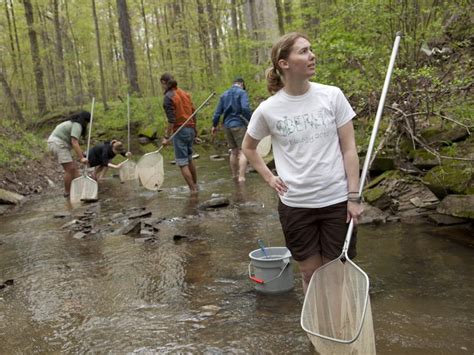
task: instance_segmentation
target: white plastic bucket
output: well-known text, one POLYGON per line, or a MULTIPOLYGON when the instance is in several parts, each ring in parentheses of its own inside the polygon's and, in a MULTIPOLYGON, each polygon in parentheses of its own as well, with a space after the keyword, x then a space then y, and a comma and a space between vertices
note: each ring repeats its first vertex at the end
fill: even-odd
POLYGON ((285 247, 265 247, 266 256, 260 248, 249 253, 249 256, 251 260, 248 267, 249 277, 255 284, 255 289, 260 292, 272 294, 285 292, 294 288, 294 282, 293 271, 291 265, 291 252, 285 247))

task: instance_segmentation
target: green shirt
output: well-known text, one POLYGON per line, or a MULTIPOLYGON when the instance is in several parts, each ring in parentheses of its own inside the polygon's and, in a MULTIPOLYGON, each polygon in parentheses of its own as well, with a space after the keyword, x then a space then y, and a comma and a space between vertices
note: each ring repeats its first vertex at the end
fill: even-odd
POLYGON ((66 121, 56 126, 54 130, 51 135, 60 139, 70 145, 71 145, 71 136, 79 140, 82 132, 82 127, 80 123, 70 121, 66 121))

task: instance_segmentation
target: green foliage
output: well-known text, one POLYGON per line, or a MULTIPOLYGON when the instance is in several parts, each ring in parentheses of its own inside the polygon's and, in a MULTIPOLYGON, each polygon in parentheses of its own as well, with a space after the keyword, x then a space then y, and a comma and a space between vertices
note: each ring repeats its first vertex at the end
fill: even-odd
POLYGON ((7 168, 14 171, 15 170, 29 160, 33 160, 40 159, 46 151, 46 145, 45 141, 34 134, 30 132, 26 132, 17 124, 8 120, 4 120, 2 123, 2 127, 0 130, 0 168, 7 168))

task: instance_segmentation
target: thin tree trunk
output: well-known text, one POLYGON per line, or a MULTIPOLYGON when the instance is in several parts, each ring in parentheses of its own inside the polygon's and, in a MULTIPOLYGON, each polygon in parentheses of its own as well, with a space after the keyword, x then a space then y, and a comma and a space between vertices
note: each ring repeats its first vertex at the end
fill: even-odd
POLYGON ((46 77, 48 85, 47 84, 46 91, 50 99, 50 101, 53 106, 57 105, 58 101, 58 94, 59 92, 56 83, 56 79, 55 68, 53 64, 53 60, 51 56, 51 51, 48 49, 52 48, 52 43, 49 37, 47 30, 47 25, 45 19, 44 12, 38 5, 36 5, 39 21, 41 25, 40 36, 44 45, 41 47, 46 49, 45 53, 43 56, 46 69, 46 77))
POLYGON ((284 3, 285 22, 286 26, 291 26, 291 25, 293 21, 292 5, 291 1, 287 0, 285 0, 284 3))
POLYGON ((109 51, 109 57, 110 63, 112 63, 110 67, 111 71, 112 82, 113 96, 117 94, 116 88, 122 86, 123 81, 122 72, 120 69, 117 39, 115 32, 114 21, 111 2, 108 0, 107 4, 108 10, 109 38, 108 36, 110 46, 109 51))
POLYGON ((18 121, 22 123, 24 122, 24 118, 20 108, 13 94, 6 78, 4 74, 3 69, 0 68, 0 82, 3 88, 5 95, 5 96, 10 103, 13 110, 13 113, 15 117, 18 121))
POLYGON ((162 67, 166 67, 166 55, 165 48, 163 44, 162 36, 163 32, 161 26, 162 18, 163 17, 159 15, 158 9, 155 5, 154 8, 154 13, 157 31, 159 44, 159 47, 162 61, 161 65, 162 67))
POLYGON ((71 39, 72 39, 70 43, 72 47, 75 57, 76 68, 77 76, 76 74, 77 83, 79 87, 79 96, 75 95, 76 99, 75 98, 76 103, 81 105, 84 101, 84 94, 82 81, 81 68, 79 59, 79 55, 77 47, 77 41, 74 34, 73 27, 70 20, 68 8, 68 3, 69 2, 65 1, 65 5, 66 17, 69 28, 71 35, 71 39))
POLYGON ((168 22, 168 9, 167 5, 164 5, 164 18, 166 34, 166 41, 167 43, 166 48, 169 64, 170 62, 171 71, 174 71, 174 62, 172 53, 171 48, 171 44, 169 27, 168 22))
POLYGON ((201 49, 202 47, 201 53, 203 61, 205 64, 205 72, 207 77, 212 77, 212 72, 211 68, 208 64, 212 62, 209 53, 209 45, 208 47, 209 40, 208 27, 205 25, 208 23, 207 18, 204 7, 201 0, 196 0, 197 6, 198 18, 199 36, 201 44, 201 49))
POLYGON ((280 36, 284 34, 285 32, 285 28, 283 11, 283 7, 281 1, 283 0, 275 0, 275 4, 278 18, 278 24, 279 32, 280 36))
POLYGON ((14 69, 14 73, 18 72, 17 71, 17 63, 15 50, 15 46, 13 37, 11 21, 9 8, 7 3, 5 0, 5 12, 7 20, 8 28, 8 32, 10 41, 11 53, 12 61, 14 69))
POLYGON ((144 5, 143 0, 141 0, 141 12, 143 20, 144 25, 145 39, 146 52, 147 56, 148 70, 151 87, 152 91, 152 95, 155 96, 155 91, 153 75, 151 61, 150 47, 149 43, 148 28, 147 22, 144 5))
POLYGON ((101 84, 101 96, 104 107, 104 110, 108 110, 108 107, 106 97, 105 80, 103 66, 102 54, 100 40, 100 33, 97 16, 95 0, 91 0, 92 2, 93 15, 96 37, 96 44, 98 53, 99 65, 101 84))
POLYGON ((138 80, 136 64, 133 44, 130 25, 129 18, 128 10, 126 0, 117 0, 117 5, 119 17, 119 26, 122 39, 122 44, 124 55, 127 76, 131 90, 136 93, 140 94, 140 89, 138 84, 138 80))
POLYGON ((45 92, 43 80, 43 71, 41 66, 41 62, 38 45, 37 37, 36 32, 34 28, 34 22, 33 11, 30 0, 23 0, 23 3, 25 11, 25 15, 28 28, 28 33, 30 42, 32 59, 33 64, 34 68, 34 72, 36 87, 37 108, 40 114, 44 114, 47 109, 45 92))
POLYGON ((239 41, 239 33, 237 15, 237 5, 236 0, 231 0, 231 9, 230 7, 231 13, 231 24, 235 38, 239 41))
MULTIPOLYGON (((19 43, 18 33, 16 24, 16 20, 13 5, 12 0, 9 1, 10 5, 11 13, 13 26, 15 37, 15 41, 18 55, 19 63, 21 78, 21 93, 25 96, 25 79, 23 65, 23 60, 21 50, 19 43)), ((27 101, 28 101, 23 95, 23 105, 27 107, 27 101)))
POLYGON ((67 87, 66 82, 64 60, 63 49, 61 29, 61 25, 59 15, 59 9, 58 0, 53 0, 54 23, 56 40, 55 43, 56 54, 57 66, 57 80, 58 84, 59 94, 60 101, 63 106, 67 105, 67 87))
POLYGON ((207 0, 207 7, 206 5, 209 21, 209 28, 211 37, 212 49, 213 67, 215 74, 219 73, 220 69, 221 62, 217 32, 216 25, 216 18, 215 14, 214 7, 211 0, 207 0))

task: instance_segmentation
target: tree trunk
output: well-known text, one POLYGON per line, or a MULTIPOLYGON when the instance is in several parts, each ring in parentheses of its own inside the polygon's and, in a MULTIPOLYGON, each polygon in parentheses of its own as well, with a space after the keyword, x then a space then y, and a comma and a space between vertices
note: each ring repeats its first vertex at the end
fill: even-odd
POLYGON ((153 74, 151 60, 150 47, 149 43, 148 28, 145 10, 143 0, 140 1, 141 5, 141 12, 143 20, 144 25, 145 41, 147 59, 148 69, 149 76, 152 93, 153 96, 155 96, 155 91, 153 74))
POLYGON ((113 16, 112 5, 110 0, 107 1, 108 15, 108 38, 109 46, 108 55, 110 66, 107 66, 110 68, 112 80, 112 87, 108 89, 112 91, 113 96, 117 96, 117 92, 116 88, 122 86, 123 78, 122 73, 124 72, 120 70, 119 59, 119 53, 116 34, 115 33, 115 28, 114 26, 115 20, 113 16))
POLYGON ((43 70, 42 70, 40 57, 37 38, 34 22, 33 11, 32 6, 30 0, 23 0, 23 3, 25 11, 25 15, 28 28, 28 32, 30 43, 33 66, 34 66, 34 75, 35 77, 36 89, 37 107, 40 114, 44 114, 47 109, 45 92, 43 80, 43 70))
POLYGON ((275 0, 275 4, 278 18, 278 23, 279 33, 281 37, 285 32, 284 16, 283 11, 282 0, 275 0))
POLYGON ((207 12, 209 20, 209 31, 211 36, 212 52, 213 65, 214 73, 218 74, 220 70, 221 60, 220 55, 218 38, 217 31, 217 19, 215 15, 214 7, 211 0, 207 0, 207 12))
POLYGON ((7 3, 5 0, 5 12, 7 20, 8 27, 8 31, 10 42, 11 53, 12 61, 14 69, 14 73, 18 72, 17 71, 17 63, 15 50, 15 46, 13 37, 11 21, 9 8, 7 3))
POLYGON ((293 20, 292 5, 291 1, 287 0, 284 3, 285 23, 287 27, 292 25, 293 20))
MULTIPOLYGON (((21 50, 19 43, 18 33, 16 24, 16 20, 12 0, 9 1, 10 5, 11 13, 14 32, 15 34, 15 41, 18 55, 19 63, 21 78, 21 84, 22 90, 23 96, 25 92, 24 87, 25 89, 25 81, 23 65, 23 60, 21 50)), ((27 99, 26 101, 24 96, 23 98, 23 103, 25 106, 27 99)))
POLYGON ((259 46, 254 51, 252 62, 258 65, 266 63, 269 60, 271 44, 278 38, 277 16, 275 4, 274 2, 265 0, 247 0, 245 4, 245 8, 244 10, 246 18, 247 27, 253 38, 259 46))
POLYGON ((239 41, 239 33, 237 15, 237 5, 236 0, 231 0, 231 9, 230 7, 231 13, 231 24, 235 38, 239 41))
POLYGON ((65 1, 65 5, 66 17, 69 28, 71 35, 71 39, 70 44, 73 50, 75 56, 76 72, 74 76, 76 80, 76 86, 79 91, 79 95, 77 95, 77 89, 76 91, 75 100, 76 104, 81 105, 84 101, 84 96, 82 80, 81 67, 79 57, 79 53, 77 47, 77 41, 74 34, 73 27, 70 20, 68 8, 68 3, 69 2, 65 1))
POLYGON ((105 79, 104 74, 102 54, 100 40, 100 33, 97 16, 95 0, 91 0, 92 2, 91 4, 92 6, 94 23, 96 36, 96 43, 98 55, 99 65, 101 84, 101 96, 104 107, 104 110, 108 110, 108 107, 106 98, 105 79))
POLYGON ((57 69, 57 79, 59 92, 59 96, 60 102, 63 106, 67 106, 67 88, 65 75, 65 71, 63 51, 61 24, 60 22, 58 0, 54 0, 53 3, 54 20, 55 34, 56 39, 55 44, 56 53, 57 69))
POLYGON ((48 85, 46 87, 46 93, 52 106, 56 106, 58 102, 58 98, 59 92, 57 87, 56 78, 56 73, 51 54, 51 50, 50 50, 53 46, 52 42, 49 37, 47 29, 48 30, 45 18, 44 12, 37 3, 36 7, 38 15, 40 25, 40 37, 43 43, 42 48, 44 49, 43 62, 45 66, 46 72, 46 81, 48 85))
POLYGON ((167 64, 166 57, 166 53, 165 48, 163 44, 162 35, 163 32, 161 26, 162 18, 163 17, 159 15, 159 12, 157 7, 155 4, 154 9, 154 13, 155 19, 158 38, 159 46, 161 56, 162 64, 161 62, 161 67, 166 67, 166 62, 167 64))
POLYGON ((201 44, 201 53, 202 59, 205 64, 205 73, 208 78, 212 77, 212 72, 211 67, 207 64, 211 63, 211 59, 209 55, 209 45, 208 47, 209 40, 208 27, 206 26, 207 22, 207 17, 205 13, 204 7, 201 0, 196 0, 197 6, 198 17, 199 37, 201 44))
POLYGON ((14 115, 17 120, 22 123, 24 122, 24 118, 22 114, 21 110, 12 92, 5 76, 3 72, 3 69, 0 68, 0 82, 3 88, 5 95, 7 99, 10 103, 13 110, 14 115))
POLYGON ((129 84, 132 91, 140 94, 140 89, 138 84, 138 80, 136 64, 133 44, 130 25, 129 18, 128 10, 126 0, 117 0, 117 6, 119 18, 119 26, 122 39, 122 45, 123 49, 126 68, 126 72, 129 84))

